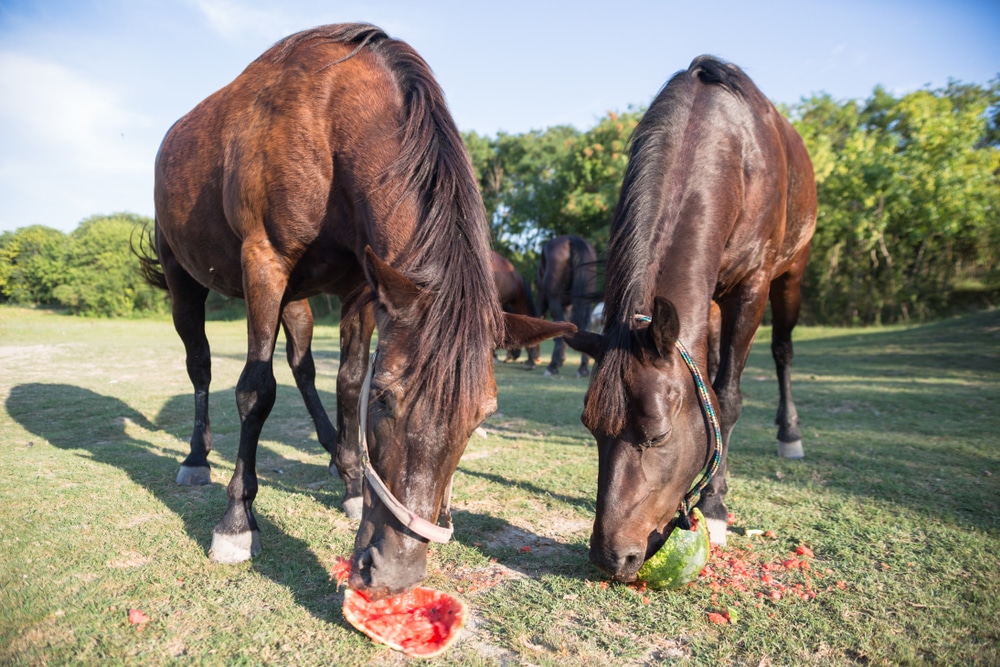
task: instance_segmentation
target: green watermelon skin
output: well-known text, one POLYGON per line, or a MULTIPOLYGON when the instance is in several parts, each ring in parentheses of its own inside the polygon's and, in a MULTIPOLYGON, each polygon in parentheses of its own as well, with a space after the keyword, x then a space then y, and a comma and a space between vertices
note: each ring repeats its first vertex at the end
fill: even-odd
POLYGON ((710 553, 710 546, 707 524, 699 508, 693 511, 697 526, 695 531, 675 529, 661 548, 642 565, 637 576, 646 583, 648 587, 658 590, 676 589, 689 583, 697 577, 708 561, 710 553))

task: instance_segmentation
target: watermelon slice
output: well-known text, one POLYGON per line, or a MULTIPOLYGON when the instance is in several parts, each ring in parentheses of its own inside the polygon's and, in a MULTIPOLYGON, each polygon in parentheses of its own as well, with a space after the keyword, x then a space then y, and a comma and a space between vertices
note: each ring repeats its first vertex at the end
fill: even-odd
POLYGON ((707 523, 699 509, 695 509, 693 513, 694 528, 690 530, 675 529, 661 548, 643 564, 638 573, 638 577, 646 582, 649 587, 659 590, 678 588, 694 580, 705 566, 710 554, 710 547, 707 523))
MULTIPOLYGON (((411 656, 425 658, 436 656, 448 648, 458 637, 467 617, 467 607, 461 600, 441 591, 419 587, 408 592, 374 601, 370 600, 365 593, 348 588, 345 592, 343 610, 344 617, 354 627, 375 641, 411 656)), ((331 571, 340 585, 345 583, 350 574, 351 562, 341 558, 331 571)))

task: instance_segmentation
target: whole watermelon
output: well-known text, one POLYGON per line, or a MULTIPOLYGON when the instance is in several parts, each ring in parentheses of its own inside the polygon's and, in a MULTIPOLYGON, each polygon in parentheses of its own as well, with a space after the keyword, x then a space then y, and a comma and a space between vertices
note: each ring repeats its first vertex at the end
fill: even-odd
POLYGON ((695 508, 693 515, 697 528, 693 530, 675 529, 661 548, 643 564, 638 573, 638 577, 646 582, 649 587, 658 590, 678 588, 692 581, 697 577, 708 561, 710 550, 709 536, 706 522, 700 510, 695 508))

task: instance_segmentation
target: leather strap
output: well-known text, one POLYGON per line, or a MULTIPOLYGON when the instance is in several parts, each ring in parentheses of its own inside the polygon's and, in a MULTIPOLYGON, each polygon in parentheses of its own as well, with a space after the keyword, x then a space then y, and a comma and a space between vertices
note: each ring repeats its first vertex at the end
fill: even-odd
POLYGON ((364 477, 372 490, 395 517, 412 532, 432 542, 445 543, 449 541, 453 533, 450 511, 450 497, 453 478, 449 479, 445 492, 445 498, 441 513, 446 522, 445 526, 438 525, 419 516, 404 506, 391 492, 371 463, 367 443, 367 420, 369 395, 376 359, 378 354, 377 350, 371 354, 368 367, 359 398, 359 410, 360 450, 364 477))

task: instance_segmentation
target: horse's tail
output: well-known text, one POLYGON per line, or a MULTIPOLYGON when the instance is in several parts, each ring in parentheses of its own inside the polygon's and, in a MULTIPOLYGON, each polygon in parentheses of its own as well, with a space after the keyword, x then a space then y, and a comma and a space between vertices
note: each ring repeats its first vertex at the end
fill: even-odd
POLYGON ((521 281, 530 315, 537 317, 540 317, 534 299, 529 281, 522 275, 518 275, 521 281))
POLYGON ((570 236, 571 248, 571 267, 573 274, 570 291, 572 298, 589 298, 596 293, 596 277, 598 261, 594 247, 587 241, 579 237, 570 236))
POLYGON ((134 228, 130 238, 130 250, 139 260, 139 271, 145 282, 154 287, 165 290, 169 289, 156 251, 154 235, 155 222, 152 231, 148 222, 141 227, 134 228), (136 234, 138 230, 138 242, 136 242, 136 234))

